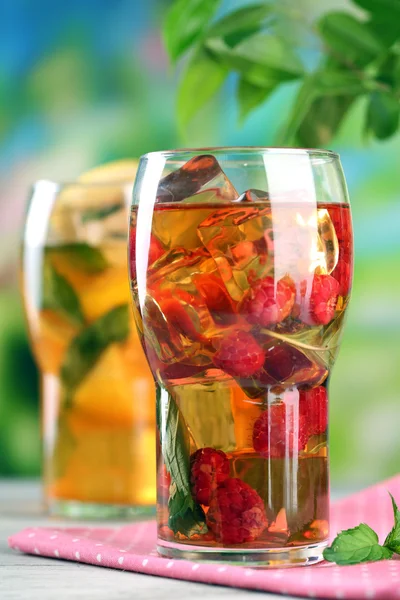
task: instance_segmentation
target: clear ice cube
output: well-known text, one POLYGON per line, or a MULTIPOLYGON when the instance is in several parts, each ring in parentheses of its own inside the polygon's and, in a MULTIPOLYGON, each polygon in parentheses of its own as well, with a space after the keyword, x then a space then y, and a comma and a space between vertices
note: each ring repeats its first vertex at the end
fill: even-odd
POLYGON ((214 212, 198 226, 198 234, 202 242, 213 258, 223 281, 230 295, 235 302, 240 301, 245 293, 249 288, 252 280, 268 276, 273 268, 273 261, 271 257, 270 248, 272 241, 270 235, 272 228, 271 213, 270 206, 261 209, 249 206, 220 209, 214 212))
POLYGON ((186 199, 191 202, 231 201, 237 198, 238 194, 234 187, 224 173, 214 156, 205 154, 196 156, 188 161, 180 168, 172 172, 166 176, 160 181, 157 192, 157 202, 179 202, 186 199))
POLYGON ((239 196, 239 197, 234 201, 238 203, 243 202, 262 202, 269 201, 269 196, 268 192, 256 189, 249 189, 239 196))

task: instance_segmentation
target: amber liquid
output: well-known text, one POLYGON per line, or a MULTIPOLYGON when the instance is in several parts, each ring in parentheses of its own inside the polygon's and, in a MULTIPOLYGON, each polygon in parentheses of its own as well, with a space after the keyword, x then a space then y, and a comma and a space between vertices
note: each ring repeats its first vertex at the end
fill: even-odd
MULTIPOLYGON (((152 225, 140 256, 136 256, 136 266, 131 275, 138 320, 148 358, 162 390, 159 401, 158 470, 159 493, 158 498, 159 535, 162 540, 209 546, 231 546, 235 540, 209 530, 206 534, 189 534, 171 522, 175 485, 171 456, 176 450, 169 436, 168 410, 170 402, 176 405, 188 436, 190 456, 203 447, 223 450, 229 462, 229 476, 247 483, 263 502, 265 513, 263 524, 242 547, 247 548, 274 548, 298 546, 327 540, 329 526, 327 421, 327 382, 337 351, 344 313, 350 293, 352 250, 350 211, 348 205, 281 204, 277 206, 254 202, 240 205, 160 205, 154 209, 152 225), (276 283, 287 277, 294 295, 280 317, 263 324, 263 317, 250 316, 249 301, 261 281, 269 277, 276 283), (263 368, 248 375, 240 365, 221 362, 220 349, 227 337, 243 330, 256 341, 265 362, 263 368), (255 432, 262 417, 264 421, 264 438, 269 436, 270 446, 261 447, 255 432), (318 293, 316 282, 319 276, 332 287, 318 293), (283 427, 273 415, 277 408, 282 411, 283 427), (307 412, 304 408, 310 397, 315 398, 307 412)), ((136 229, 137 212, 134 207, 131 219, 133 236, 136 229)), ((200 507, 207 523, 208 503, 200 507)), ((193 496, 193 475, 188 474, 193 496)))
POLYGON ((79 259, 80 246, 68 245, 68 252, 64 246, 25 247, 23 278, 26 310, 34 353, 41 371, 42 385, 42 410, 45 496, 49 502, 71 500, 85 503, 130 506, 147 506, 155 503, 155 434, 154 381, 149 370, 131 314, 129 285, 126 275, 126 244, 122 241, 113 241, 93 248, 106 258, 107 267, 90 267, 79 259), (87 369, 72 394, 67 397, 62 372, 69 355, 71 346, 84 330, 114 308, 126 305, 128 333, 123 340, 108 344, 99 354, 91 367, 87 369), (52 285, 45 276, 45 271, 50 268, 63 278, 74 291, 81 306, 85 323, 77 325, 63 309, 45 307, 44 298, 53 292, 45 287, 52 285))

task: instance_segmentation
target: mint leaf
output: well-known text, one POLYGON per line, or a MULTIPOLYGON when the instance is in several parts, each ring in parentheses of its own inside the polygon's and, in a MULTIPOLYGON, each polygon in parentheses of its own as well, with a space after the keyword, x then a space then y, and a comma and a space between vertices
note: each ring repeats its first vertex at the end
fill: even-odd
POLYGON ((378 139, 383 140, 392 136, 397 130, 399 125, 400 107, 400 100, 393 95, 384 91, 376 91, 371 94, 366 117, 366 127, 367 131, 371 131, 378 139))
POLYGON ((175 0, 168 12, 166 17, 164 29, 164 38, 167 50, 171 59, 174 61, 178 58, 191 46, 200 39, 209 21, 214 14, 221 0, 175 0))
POLYGON ((383 545, 388 548, 395 553, 400 554, 400 512, 392 495, 389 493, 392 501, 394 516, 395 523, 392 529, 388 535, 383 545))
POLYGON ((391 558, 393 554, 392 550, 379 544, 377 534, 367 525, 362 523, 357 527, 346 530, 338 534, 331 546, 325 549, 323 553, 324 559, 330 562, 334 562, 339 565, 350 565, 370 561, 377 561, 391 558))
POLYGON ((358 5, 362 8, 377 16, 382 16, 387 15, 388 20, 392 20, 400 17, 400 0, 353 0, 354 3, 358 5))
POLYGON ((66 352, 60 373, 62 383, 64 387, 65 395, 65 402, 67 405, 71 403, 73 394, 78 386, 95 365, 107 347, 113 343, 125 341, 129 333, 129 312, 128 305, 124 304, 114 308, 80 331, 80 332, 72 341, 66 352))
POLYGON ((88 273, 99 273, 103 271, 108 267, 108 263, 99 249, 84 242, 80 242, 78 243, 64 244, 48 248, 47 251, 48 255, 62 256, 66 258, 71 265, 88 273))
POLYGON ((344 64, 351 64, 362 67, 368 64, 379 56, 383 50, 383 46, 366 23, 360 21, 350 14, 342 12, 332 12, 324 16, 318 24, 318 28, 329 53, 344 64))
POLYGON ((120 203, 108 206, 102 208, 92 209, 87 209, 82 215, 81 221, 85 224, 85 223, 93 221, 102 220, 107 217, 118 212, 123 210, 124 206, 120 203))
POLYGON ((238 83, 237 94, 240 112, 240 119, 242 120, 254 109, 265 101, 274 90, 276 87, 274 83, 269 87, 259 87, 247 81, 243 78, 241 78, 238 83))
POLYGON ((297 132, 296 137, 297 142, 305 147, 326 147, 337 132, 343 120, 354 101, 356 97, 348 96, 327 96, 318 98, 311 104, 310 109, 301 124, 297 132))
POLYGON ((187 124, 203 105, 216 93, 223 83, 228 73, 227 68, 215 61, 204 49, 200 49, 194 55, 187 66, 179 86, 178 95, 178 113, 181 126, 186 126, 187 124))
POLYGON ((43 289, 42 308, 51 310, 61 314, 73 323, 79 326, 84 323, 84 318, 79 299, 75 291, 65 277, 58 273, 49 261, 45 259, 43 273, 43 289))
POLYGON ((194 534, 207 533, 204 513, 200 506, 195 503, 191 494, 190 483, 190 443, 189 434, 186 424, 174 398, 162 388, 156 398, 159 405, 157 412, 157 420, 161 427, 160 431, 163 438, 162 451, 166 468, 171 476, 171 493, 168 505, 169 513, 168 526, 176 533, 181 533, 189 537, 194 534))
POLYGON ((267 17, 271 16, 272 10, 272 6, 267 4, 257 4, 242 7, 228 14, 213 24, 207 32, 207 37, 223 37, 226 43, 230 46, 234 46, 245 38, 261 29, 267 17))
POLYGON ((216 61, 237 72, 247 81, 259 87, 271 87, 283 82, 299 78, 304 72, 302 64, 292 49, 285 44, 283 40, 275 36, 263 33, 256 33, 241 42, 231 49, 222 38, 213 38, 205 40, 205 46, 215 58, 216 61))

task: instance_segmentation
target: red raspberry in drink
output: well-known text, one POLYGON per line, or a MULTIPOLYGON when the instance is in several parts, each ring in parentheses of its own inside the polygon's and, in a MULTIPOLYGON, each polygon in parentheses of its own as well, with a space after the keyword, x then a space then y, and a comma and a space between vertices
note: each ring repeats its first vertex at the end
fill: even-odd
POLYGON ((308 437, 308 433, 306 420, 304 414, 299 414, 297 423, 296 414, 290 407, 281 401, 268 407, 255 422, 253 429, 253 446, 255 451, 268 458, 282 458, 286 456, 291 457, 305 447, 308 437))
POLYGON ((324 274, 314 276, 311 293, 309 301, 309 311, 312 323, 324 325, 328 324, 333 318, 335 313, 339 292, 339 283, 334 277, 324 274))
POLYGON ((339 283, 339 295, 346 296, 350 293, 352 277, 352 269, 350 261, 350 260, 341 259, 332 273, 332 275, 339 283))
POLYGON ((317 387, 300 393, 300 411, 305 419, 309 436, 322 434, 326 431, 328 424, 328 400, 326 388, 322 386, 317 387))
POLYGON ((246 483, 236 478, 228 478, 217 489, 211 500, 209 509, 206 518, 208 528, 214 533, 216 541, 226 544, 238 544, 255 541, 268 525, 264 504, 258 493, 246 483))
POLYGON ((240 377, 250 377, 262 368, 265 358, 265 352, 251 334, 245 331, 235 331, 215 342, 217 350, 213 358, 214 365, 230 375, 240 377))
POLYGON ((228 459, 225 453, 220 450, 216 450, 212 448, 207 447, 197 450, 191 457, 191 477, 192 493, 195 500, 200 504, 208 506, 214 493, 218 486, 228 478, 230 469, 228 459))
POLYGON ((242 301, 241 309, 247 320, 251 323, 267 326, 281 322, 291 313, 295 299, 295 284, 289 276, 285 276, 277 282, 270 275, 252 286, 242 301))

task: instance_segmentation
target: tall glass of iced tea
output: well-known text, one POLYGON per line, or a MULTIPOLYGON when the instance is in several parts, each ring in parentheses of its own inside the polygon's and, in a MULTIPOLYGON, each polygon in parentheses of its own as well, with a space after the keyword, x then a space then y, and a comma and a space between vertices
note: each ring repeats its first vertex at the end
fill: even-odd
POLYGON ((122 516, 151 510, 155 503, 155 417, 154 380, 149 370, 133 320, 127 271, 127 249, 128 208, 134 180, 108 181, 106 176, 97 183, 91 176, 90 183, 81 182, 61 185, 41 180, 34 187, 27 215, 22 256, 22 283, 26 313, 33 350, 41 372, 45 496, 50 513, 76 516, 122 516))
POLYGON ((137 326, 157 385, 157 439, 158 551, 165 556, 238 561, 268 565, 297 565, 318 562, 329 535, 328 380, 337 354, 351 286, 352 270, 352 228, 346 185, 337 153, 319 150, 250 148, 223 148, 151 153, 142 157, 134 190, 130 229, 131 282, 137 326))

